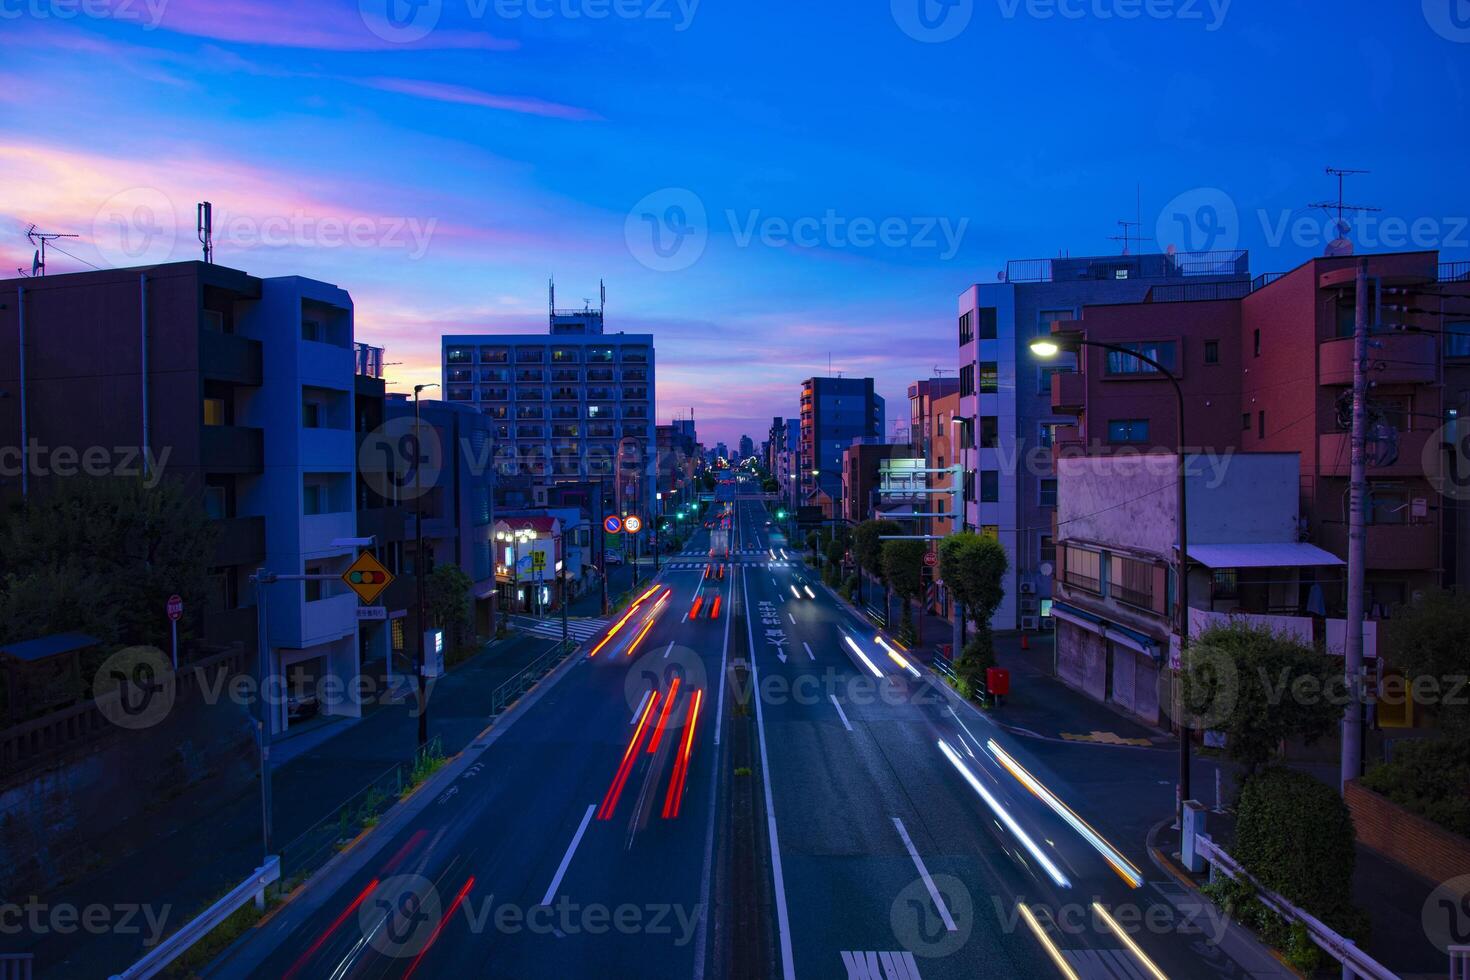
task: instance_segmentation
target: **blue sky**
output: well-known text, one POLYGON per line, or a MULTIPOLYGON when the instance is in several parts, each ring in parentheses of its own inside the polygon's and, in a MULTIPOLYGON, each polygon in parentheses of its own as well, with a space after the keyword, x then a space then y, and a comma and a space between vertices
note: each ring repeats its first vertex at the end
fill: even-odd
POLYGON ((1323 251, 1325 216, 1304 206, 1335 194, 1326 165, 1372 169, 1349 184, 1348 200, 1384 208, 1356 233, 1365 252, 1441 246, 1447 259, 1470 258, 1466 101, 1470 93, 1470 13, 1459 0, 1298 4, 1211 0, 913 0, 799 4, 711 0, 394 0, 396 19, 384 19, 387 0, 296 3, 231 0, 6 0, 0 4, 0 267, 29 266, 28 224, 81 234, 50 271, 194 257, 193 202, 207 198, 217 207, 217 260, 259 275, 300 274, 339 283, 355 296, 359 338, 387 345, 395 383, 437 379, 438 336, 446 332, 542 329, 547 276, 557 276, 560 305, 577 305, 607 279, 610 328, 657 334, 661 420, 693 406, 707 442, 763 435, 773 413, 795 414, 800 379, 828 368, 877 378, 893 419, 905 413, 904 384, 954 364, 954 299, 969 283, 993 280, 1006 258, 1117 252, 1118 219, 1134 217, 1137 188, 1148 248, 1249 247, 1254 272, 1280 271, 1323 251))

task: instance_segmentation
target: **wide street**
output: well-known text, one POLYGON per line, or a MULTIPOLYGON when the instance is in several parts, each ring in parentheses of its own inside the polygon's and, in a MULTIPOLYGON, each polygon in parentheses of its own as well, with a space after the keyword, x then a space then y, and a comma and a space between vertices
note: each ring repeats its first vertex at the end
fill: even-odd
POLYGON ((746 976, 878 978, 1006 976, 1245 976, 1215 945, 1218 924, 1147 861, 1141 839, 1111 839, 1107 827, 1089 822, 1090 801, 1032 757, 1025 746, 939 682, 929 670, 835 599, 803 565, 752 488, 723 482, 703 528, 611 624, 463 753, 446 774, 311 883, 216 965, 211 976, 360 977, 454 976, 671 977, 746 976))

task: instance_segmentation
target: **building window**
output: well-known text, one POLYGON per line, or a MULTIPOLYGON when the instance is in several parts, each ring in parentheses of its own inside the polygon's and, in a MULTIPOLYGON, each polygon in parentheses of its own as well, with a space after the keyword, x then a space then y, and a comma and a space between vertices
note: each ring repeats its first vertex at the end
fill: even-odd
POLYGON ((1039 506, 1053 508, 1057 507, 1058 482, 1056 478, 1042 478, 1039 483, 1039 506))
POLYGON ((966 364, 961 367, 959 373, 959 394, 963 397, 975 394, 975 369, 973 364, 966 364))
POLYGON ((999 501, 999 471, 991 470, 981 470, 980 475, 980 502, 994 503, 999 501))
POLYGON ((1257 417, 1258 429, 1258 438, 1263 439, 1266 437, 1266 414, 1264 410, 1260 410, 1257 417))
POLYGON ((983 307, 976 310, 976 332, 979 339, 997 339, 997 309, 988 307, 983 307))
POLYGON ((1204 344, 1204 362, 1207 364, 1219 364, 1219 340, 1207 340, 1204 344))
POLYGON ((968 311, 959 316, 959 345, 963 346, 973 341, 974 337, 973 328, 972 313, 968 311))
POLYGON ((1409 515, 1409 499, 1407 489, 1401 484, 1370 482, 1366 512, 1367 523, 1375 525, 1406 523, 1409 515))
POLYGON ((1213 571, 1212 580, 1212 597, 1218 599, 1237 599, 1239 594, 1238 571, 1234 569, 1219 569, 1213 571))
POLYGON ((223 398, 204 398, 203 403, 203 425, 208 426, 222 426, 228 424, 225 402, 223 398))
POLYGON ((1068 546, 1062 552, 1063 559, 1062 580, 1069 587, 1078 588, 1097 594, 1101 594, 1101 553, 1068 546))
MULTIPOLYGON (((324 587, 326 583, 320 580, 307 580, 303 582, 306 602, 315 602, 327 597, 324 587)), ((325 573, 322 564, 307 564, 304 570, 305 575, 320 575, 325 573)))
POLYGON ((446 361, 452 364, 465 363, 469 363, 472 358, 471 349, 463 347, 451 347, 446 349, 446 361))
POLYGON ((1259 357, 1261 353, 1261 330, 1258 328, 1253 331, 1253 356, 1259 357))
POLYGON ((979 362, 979 393, 994 393, 998 391, 998 364, 994 362, 979 362))
POLYGON ((1068 423, 1052 422, 1042 422, 1039 427, 1039 445, 1044 448, 1051 448, 1054 444, 1056 440, 1056 435, 1059 428, 1068 423))
POLYGON ((1050 366, 1038 368, 1039 381, 1038 388, 1038 394, 1045 395, 1050 395, 1052 390, 1052 378, 1057 375, 1074 372, 1074 368, 1067 366, 1050 366))
POLYGON ((325 341, 325 329, 323 323, 318 319, 302 317, 301 326, 301 340, 320 342, 325 341))
POLYGON ((1147 443, 1149 439, 1149 421, 1145 419, 1124 419, 1120 420, 1108 420, 1108 437, 1110 442, 1117 443, 1147 443))
POLYGON ((1153 567, 1151 563, 1118 555, 1110 555, 1109 594, 1118 601, 1144 609, 1154 608, 1153 591, 1153 567))
POLYGON ((987 537, 995 540, 999 540, 999 526, 991 524, 980 525, 979 532, 982 537, 987 537))
POLYGON ((1052 324, 1056 321, 1069 321, 1073 319, 1075 314, 1073 309, 1052 309, 1039 311, 1038 316, 1037 331, 1038 335, 1049 335, 1052 331, 1052 324))
POLYGON ((1242 431, 1249 431, 1251 426, 1251 416, 1249 412, 1242 413, 1242 431))
POLYGON ((1050 563, 1054 568, 1057 558, 1057 548, 1055 540, 1053 536, 1049 534, 1042 534, 1039 538, 1038 552, 1041 563, 1050 563))
POLYGON ((981 416, 980 421, 980 449, 994 449, 999 447, 999 437, 998 418, 993 416, 981 416))
POLYGON ((1119 344, 1124 351, 1107 351, 1106 366, 1106 374, 1114 375, 1157 374, 1157 370, 1151 365, 1125 351, 1132 351, 1156 361, 1166 369, 1173 371, 1175 364, 1175 343, 1170 341, 1119 344))
POLYGON ((227 517, 228 500, 226 487, 216 485, 205 486, 204 493, 204 503, 206 515, 213 520, 221 520, 227 517))
POLYGON ((1444 356, 1448 358, 1463 358, 1470 357, 1470 322, 1445 323, 1444 332, 1444 339, 1445 345, 1444 356))

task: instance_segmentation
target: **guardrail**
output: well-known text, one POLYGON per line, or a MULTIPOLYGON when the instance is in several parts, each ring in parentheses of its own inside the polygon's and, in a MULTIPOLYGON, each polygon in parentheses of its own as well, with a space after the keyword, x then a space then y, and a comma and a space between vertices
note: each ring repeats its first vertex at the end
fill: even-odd
POLYGON ((113 976, 111 980, 145 980, 157 975, 200 940, 250 901, 254 900, 258 907, 263 907, 266 888, 280 877, 280 857, 272 855, 249 877, 195 918, 165 939, 129 968, 113 976))
POLYGON ((33 955, 28 953, 21 954, 0 954, 0 980, 32 980, 33 955))
POLYGON ((1243 880, 1254 887, 1261 901, 1288 920, 1301 923, 1307 930, 1314 943, 1343 965, 1343 977, 1359 976, 1379 980, 1398 980, 1398 976, 1371 958, 1352 941, 1338 934, 1313 916, 1263 886, 1230 855, 1206 835, 1198 833, 1193 840, 1196 853, 1210 864, 1212 878, 1217 870, 1236 880, 1243 880))
POLYGON ((562 641, 496 688, 492 694, 490 718, 492 722, 517 702, 537 682, 551 672, 578 647, 574 641, 562 641))
POLYGON ((1450 958, 1449 980, 1470 980, 1470 946, 1459 945, 1447 947, 1450 958))

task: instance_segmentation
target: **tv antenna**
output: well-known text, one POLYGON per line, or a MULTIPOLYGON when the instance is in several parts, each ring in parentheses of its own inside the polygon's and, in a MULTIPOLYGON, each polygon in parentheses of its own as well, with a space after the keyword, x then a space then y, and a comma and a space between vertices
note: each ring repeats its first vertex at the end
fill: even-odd
POLYGON ((934 377, 941 378, 952 369, 944 369, 936 365, 933 367, 934 377))
POLYGON ((197 228, 197 235, 202 247, 203 261, 208 264, 212 264, 214 251, 212 236, 212 206, 211 202, 206 201, 196 204, 197 228))
POLYGON ((28 240, 35 246, 39 246, 33 257, 32 277, 45 276, 47 243, 61 238, 79 238, 78 234, 54 233, 39 232, 36 225, 32 224, 28 230, 27 235, 28 240))
POLYGON ((1122 235, 1109 236, 1109 240, 1123 242, 1123 250, 1122 254, 1126 256, 1134 254, 1131 250, 1131 242, 1138 241, 1141 250, 1142 242, 1155 240, 1142 235, 1141 204, 1141 187, 1136 187, 1136 204, 1135 219, 1131 221, 1122 218, 1116 222, 1122 229, 1122 235), (1132 231, 1138 229, 1136 234, 1132 231))
POLYGON ((1371 206, 1349 205, 1344 203, 1345 177, 1369 174, 1369 170, 1334 168, 1329 166, 1325 169, 1326 175, 1337 177, 1338 187, 1338 194, 1336 202, 1318 202, 1308 206, 1331 213, 1334 209, 1336 213, 1335 232, 1337 237, 1328 245, 1327 255, 1352 255, 1353 247, 1348 235, 1352 227, 1344 219, 1344 211, 1363 212, 1380 212, 1381 208, 1371 206))

